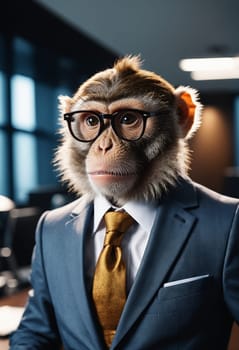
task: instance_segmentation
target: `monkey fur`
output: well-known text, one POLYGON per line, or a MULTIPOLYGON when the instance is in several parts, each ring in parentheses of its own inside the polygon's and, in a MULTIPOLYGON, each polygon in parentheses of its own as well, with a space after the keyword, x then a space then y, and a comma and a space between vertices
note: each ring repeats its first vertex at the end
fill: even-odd
POLYGON ((198 100, 196 91, 188 87, 180 87, 176 89, 159 75, 141 68, 141 62, 138 56, 127 56, 117 61, 112 69, 107 69, 94 75, 81 85, 73 97, 59 96, 61 114, 82 109, 87 109, 103 113, 112 113, 117 110, 127 108, 139 109, 150 112, 159 110, 160 112, 157 116, 148 118, 144 134, 138 141, 126 141, 118 138, 111 127, 106 127, 95 141, 87 143, 77 141, 70 135, 66 123, 62 124, 61 131, 62 140, 55 157, 55 162, 60 172, 63 181, 67 183, 72 190, 81 195, 86 193, 92 197, 100 193, 108 199, 113 204, 120 206, 129 200, 150 201, 160 198, 163 192, 179 178, 187 176, 190 157, 187 141, 197 129, 200 123, 201 106, 198 100))

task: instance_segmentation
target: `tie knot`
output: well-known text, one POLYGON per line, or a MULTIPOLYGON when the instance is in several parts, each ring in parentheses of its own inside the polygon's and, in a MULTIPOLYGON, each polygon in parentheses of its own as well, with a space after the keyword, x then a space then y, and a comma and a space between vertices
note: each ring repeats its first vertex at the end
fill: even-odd
POLYGON ((112 212, 107 212, 104 217, 105 222, 106 226, 106 233, 105 240, 104 244, 107 245, 107 244, 120 245, 121 240, 123 236, 123 235, 133 223, 134 221, 132 217, 128 214, 125 212, 118 212, 110 211, 112 212))

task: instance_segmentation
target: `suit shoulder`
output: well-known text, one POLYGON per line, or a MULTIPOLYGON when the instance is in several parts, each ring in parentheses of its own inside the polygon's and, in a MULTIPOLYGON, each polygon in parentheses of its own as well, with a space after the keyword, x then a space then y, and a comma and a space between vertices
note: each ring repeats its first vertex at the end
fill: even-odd
POLYGON ((209 210, 212 208, 222 210, 222 211, 227 209, 234 211, 239 204, 239 199, 223 195, 198 183, 197 183, 188 177, 186 178, 180 178, 175 187, 173 187, 171 191, 169 191, 165 197, 166 201, 175 201, 185 208, 196 208, 200 207, 202 209, 209 210))
POLYGON ((198 200, 198 204, 200 209, 200 216, 203 218, 210 218, 210 221, 216 223, 221 229, 229 224, 230 225, 238 214, 239 203, 239 199, 223 195, 206 187, 202 185, 197 183, 192 183, 196 191, 198 200))
POLYGON ((239 205, 239 199, 221 194, 217 192, 202 185, 195 182, 192 182, 192 183, 198 194, 201 199, 206 199, 215 203, 219 203, 217 204, 219 205, 231 206, 234 207, 239 205))

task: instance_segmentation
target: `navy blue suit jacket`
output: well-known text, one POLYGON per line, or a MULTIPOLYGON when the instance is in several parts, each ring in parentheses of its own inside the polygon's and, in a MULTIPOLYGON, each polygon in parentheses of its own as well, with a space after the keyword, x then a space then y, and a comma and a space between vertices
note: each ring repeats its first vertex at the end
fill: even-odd
MULTIPOLYGON (((239 321, 239 223, 238 200, 221 196, 187 180, 182 180, 179 184, 160 200, 158 215, 155 222, 134 284, 130 291, 111 349, 134 350, 226 350, 233 320, 239 321)), ((11 350, 57 349, 62 342, 65 350, 104 350, 105 346, 95 315, 90 293, 87 289, 84 271, 84 253, 85 237, 92 222, 93 205, 85 196, 77 201, 59 209, 46 213, 41 219, 38 226, 36 246, 32 270, 32 283, 35 295, 30 297, 24 316, 19 328, 11 339, 11 350)))

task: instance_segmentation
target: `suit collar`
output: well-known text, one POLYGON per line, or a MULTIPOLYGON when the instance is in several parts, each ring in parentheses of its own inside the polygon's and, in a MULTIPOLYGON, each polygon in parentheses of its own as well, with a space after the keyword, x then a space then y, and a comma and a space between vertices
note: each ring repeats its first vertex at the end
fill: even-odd
POLYGON ((77 216, 86 210, 93 200, 93 198, 89 195, 85 194, 87 195, 84 195, 74 202, 75 204, 71 212, 71 216, 73 219, 76 215, 77 216))
POLYGON ((190 209, 194 208, 198 206, 198 196, 197 191, 194 185, 194 184, 190 178, 184 178, 180 177, 176 183, 175 185, 169 187, 162 197, 161 201, 160 199, 161 204, 163 204, 167 202, 170 203, 178 203, 182 208, 186 209, 190 209))

